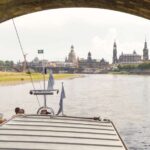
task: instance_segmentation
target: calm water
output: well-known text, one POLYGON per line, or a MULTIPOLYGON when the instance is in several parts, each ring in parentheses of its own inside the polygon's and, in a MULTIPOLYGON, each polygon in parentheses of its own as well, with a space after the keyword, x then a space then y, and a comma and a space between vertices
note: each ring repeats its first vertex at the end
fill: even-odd
MULTIPOLYGON (((64 100, 64 104, 65 114, 77 116, 100 116, 103 118, 108 118, 112 120, 115 124, 125 142, 127 146, 130 150, 150 150, 150 101, 150 76, 123 75, 87 75, 86 77, 73 79, 69 80, 63 80, 66 94, 66 99, 64 100)), ((14 108, 17 106, 21 107, 25 109, 26 113, 35 113, 38 107, 38 104, 35 96, 29 95, 29 91, 32 87, 31 83, 25 83, 27 84, 22 84, 10 86, 0 86, 0 112, 4 113, 6 118, 14 114, 14 108)), ((55 112, 57 112, 60 94, 49 97, 48 98, 49 107, 50 106, 54 108, 55 112)), ((55 82, 55 88, 61 89, 61 80, 55 82)), ((42 82, 39 82, 34 85, 38 89, 42 87, 42 82)), ((39 100, 42 106, 43 98, 39 96, 39 100)))

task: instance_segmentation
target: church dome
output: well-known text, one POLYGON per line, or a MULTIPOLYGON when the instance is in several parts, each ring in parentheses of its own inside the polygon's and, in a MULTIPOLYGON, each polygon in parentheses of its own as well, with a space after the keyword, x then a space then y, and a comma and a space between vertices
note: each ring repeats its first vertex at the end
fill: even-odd
POLYGON ((74 46, 72 44, 71 49, 71 50, 68 56, 68 62, 70 62, 75 63, 76 61, 76 56, 74 50, 74 46))

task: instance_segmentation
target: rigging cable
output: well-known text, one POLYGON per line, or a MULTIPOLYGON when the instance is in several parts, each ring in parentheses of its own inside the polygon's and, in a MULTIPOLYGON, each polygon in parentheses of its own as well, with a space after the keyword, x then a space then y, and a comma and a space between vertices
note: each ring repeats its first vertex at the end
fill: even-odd
MULTIPOLYGON (((24 52, 23 47, 21 43, 21 42, 17 28, 15 22, 13 18, 12 20, 13 24, 17 37, 21 50, 25 63, 30 76, 30 78, 32 85, 32 86, 35 91, 35 88, 32 76, 31 75, 29 67, 25 57, 26 57, 24 52)), ((40 108, 40 103, 37 95, 36 94, 36 98, 38 102, 40 108)))

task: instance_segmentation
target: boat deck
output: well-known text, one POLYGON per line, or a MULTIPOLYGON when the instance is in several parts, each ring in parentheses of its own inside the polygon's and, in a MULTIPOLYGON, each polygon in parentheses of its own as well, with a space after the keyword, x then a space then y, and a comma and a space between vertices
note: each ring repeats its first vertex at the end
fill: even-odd
POLYGON ((2 125, 0 125, 0 150, 127 150, 116 129, 112 122, 108 120, 104 121, 101 121, 95 118, 68 117, 49 116, 31 115, 25 115, 23 116, 17 116, 13 118, 9 121, 2 125))

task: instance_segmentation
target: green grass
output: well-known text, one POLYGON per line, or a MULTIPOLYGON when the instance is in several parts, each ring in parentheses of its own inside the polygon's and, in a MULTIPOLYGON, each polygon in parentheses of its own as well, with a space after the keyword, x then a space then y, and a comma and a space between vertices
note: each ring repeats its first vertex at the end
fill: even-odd
MULTIPOLYGON (((31 81, 31 76, 34 82, 35 81, 43 80, 43 75, 39 73, 32 73, 30 77, 30 74, 24 73, 8 72, 0 72, 0 84, 5 84, 18 83, 31 81)), ((80 75, 72 74, 54 74, 54 79, 58 80, 59 79, 65 79, 78 77, 80 75)), ((49 75, 47 75, 49 74, 45 75, 45 78, 48 79, 49 75)))

